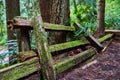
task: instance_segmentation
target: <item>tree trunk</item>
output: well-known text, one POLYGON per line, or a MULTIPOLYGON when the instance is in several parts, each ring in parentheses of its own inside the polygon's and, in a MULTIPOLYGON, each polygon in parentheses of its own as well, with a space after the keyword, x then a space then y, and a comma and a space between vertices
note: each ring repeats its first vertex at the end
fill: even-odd
POLYGON ((50 22, 50 0, 41 0, 39 1, 40 5, 41 15, 44 22, 50 22))
MULTIPOLYGON (((6 15, 7 21, 10 20, 11 20, 16 16, 20 16, 20 9, 19 4, 19 0, 12 0, 12 3, 11 0, 6 0, 6 15)), ((14 35, 15 31, 10 29, 7 29, 8 36, 8 40, 16 39, 16 37, 14 35)))
MULTIPOLYGON (((69 11, 70 13, 69 8, 69 0, 51 0, 50 6, 51 4, 50 15, 50 23, 60 24, 65 25, 69 25, 70 16, 69 11)), ((65 32, 57 32, 51 33, 50 31, 49 36, 51 36, 50 38, 49 39, 50 44, 58 43, 65 42, 66 41, 66 37, 65 32), (54 35, 56 36, 54 38, 52 37, 54 35)))
POLYGON ((29 30, 24 28, 20 29, 20 35, 19 48, 19 52, 23 52, 28 51, 31 49, 30 45, 30 41, 29 30))
MULTIPOLYGON (((70 19, 69 15, 70 17, 69 11, 70 13, 69 8, 69 0, 40 0, 40 4, 41 14, 44 22, 55 23, 56 24, 69 25, 69 17, 70 19)), ((51 44, 58 43, 66 41, 66 38, 65 33, 57 32, 58 33, 54 32, 55 33, 52 32, 47 33, 49 34, 48 40, 50 45, 51 44), (54 38, 53 35, 56 35, 54 38)))
POLYGON ((69 19, 69 0, 51 0, 51 8, 50 12, 51 10, 50 15, 51 13, 50 18, 50 22, 53 23, 60 24, 68 25, 70 24, 66 24, 66 21, 70 20, 69 19))
POLYGON ((105 14, 105 0, 99 0, 98 13, 98 30, 97 31, 100 35, 104 32, 105 28, 105 20, 104 22, 105 14))

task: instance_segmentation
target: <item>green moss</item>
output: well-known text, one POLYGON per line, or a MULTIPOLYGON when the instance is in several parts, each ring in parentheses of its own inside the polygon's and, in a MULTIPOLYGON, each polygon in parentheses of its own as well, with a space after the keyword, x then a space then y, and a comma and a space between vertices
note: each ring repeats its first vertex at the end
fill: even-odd
POLYGON ((45 29, 44 29, 42 20, 41 16, 40 16, 36 18, 35 17, 33 21, 34 31, 35 36, 38 48, 38 52, 40 59, 41 69, 43 77, 44 80, 52 80, 57 79, 54 77, 56 77, 52 66, 53 60, 52 61, 52 56, 48 48, 48 43, 47 38, 45 33, 45 29))
POLYGON ((69 31, 75 31, 75 28, 73 27, 61 25, 53 24, 47 23, 45 23, 43 24, 45 29, 54 30, 69 31))
POLYGON ((78 40, 74 41, 64 43, 58 44, 57 44, 49 46, 50 52, 58 51, 63 50, 70 48, 76 47, 82 45, 86 44, 86 42, 81 40, 78 40))
POLYGON ((55 65, 54 63, 54 68, 57 74, 62 72, 66 70, 71 67, 72 67, 81 62, 94 55, 95 54, 95 50, 90 49, 90 50, 85 51, 77 55, 64 60, 56 63, 55 65))
POLYGON ((102 42, 112 37, 114 35, 112 34, 108 34, 98 39, 99 42, 102 42))
POLYGON ((34 58, 30 60, 25 62, 14 65, 7 68, 5 68, 1 70, 0 71, 0 79, 3 80, 16 80, 26 76, 32 73, 33 73, 38 70, 37 63, 38 65, 38 59, 36 58, 34 58))

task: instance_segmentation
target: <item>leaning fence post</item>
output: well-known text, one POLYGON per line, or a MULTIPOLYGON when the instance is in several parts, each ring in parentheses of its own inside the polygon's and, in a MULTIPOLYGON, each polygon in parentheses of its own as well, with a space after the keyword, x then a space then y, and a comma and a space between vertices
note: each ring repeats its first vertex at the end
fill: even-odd
POLYGON ((42 20, 41 16, 38 16, 37 18, 36 16, 32 22, 32 24, 34 28, 34 32, 35 36, 38 49, 38 52, 40 60, 41 68, 43 79, 44 80, 55 80, 56 79, 54 70, 52 64, 53 62, 51 53, 49 52, 47 38, 45 33, 45 29, 44 29, 42 20))

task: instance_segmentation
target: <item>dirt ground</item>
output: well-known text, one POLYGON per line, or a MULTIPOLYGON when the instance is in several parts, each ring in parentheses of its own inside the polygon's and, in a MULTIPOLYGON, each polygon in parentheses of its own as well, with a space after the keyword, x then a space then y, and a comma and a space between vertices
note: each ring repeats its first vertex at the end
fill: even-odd
MULTIPOLYGON (((58 75, 58 80, 120 80, 120 37, 115 37, 108 47, 105 52, 101 53, 96 55, 92 61, 87 64, 83 65, 84 64, 80 65, 82 64, 76 66, 73 68, 69 69, 69 71, 65 71, 64 73, 58 75)), ((32 74, 32 75, 25 77, 27 78, 19 79, 22 80, 40 80, 37 78, 35 78, 39 76, 36 74, 32 74)))

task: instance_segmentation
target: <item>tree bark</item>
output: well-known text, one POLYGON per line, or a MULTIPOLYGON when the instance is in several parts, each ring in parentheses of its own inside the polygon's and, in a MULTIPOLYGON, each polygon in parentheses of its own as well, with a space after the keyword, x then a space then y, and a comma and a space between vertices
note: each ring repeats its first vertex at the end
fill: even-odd
POLYGON ((105 0, 99 0, 98 11, 98 28, 97 32, 101 35, 103 33, 105 29, 105 20, 104 22, 105 14, 105 0))
MULTIPOLYGON (((44 22, 55 23, 56 24, 60 24, 69 25, 69 21, 68 23, 70 17, 68 16, 70 16, 69 12, 70 14, 69 7, 69 0, 40 0, 40 4, 41 14, 42 17, 44 22)), ((48 40, 50 45, 51 44, 58 43, 66 41, 66 38, 65 33, 56 32, 58 33, 55 32, 53 33, 54 32, 49 32, 48 35, 49 35, 48 40), (52 36, 57 35, 54 37, 52 36)))
POLYGON ((41 0, 39 1, 40 5, 41 15, 44 22, 50 22, 50 0, 41 0))
POLYGON ((20 30, 20 35, 19 48, 19 52, 23 52, 28 51, 31 49, 30 44, 30 38, 29 33, 29 29, 23 28, 21 29, 20 30))
MULTIPOLYGON (((11 0, 6 0, 6 20, 9 21, 7 20, 11 20, 16 16, 20 16, 20 9, 19 4, 19 0, 12 0, 12 3, 11 0)), ((16 39, 16 37, 14 35, 15 31, 7 28, 8 38, 8 40, 16 39)))
POLYGON ((51 10, 50 15, 51 13, 50 18, 50 22, 53 23, 60 24, 68 25, 70 24, 66 24, 66 21, 70 20, 69 19, 69 0, 51 0, 51 8, 50 12, 51 10))
MULTIPOLYGON (((69 12, 70 14, 69 7, 69 0, 51 0, 50 6, 51 4, 50 15, 50 23, 61 24, 65 25, 69 25, 70 16, 69 12)), ((51 36, 55 35, 55 37, 51 37, 49 38, 50 44, 59 43, 67 41, 66 40, 66 33, 64 32, 56 32, 52 33, 49 33, 49 36, 51 36)))

